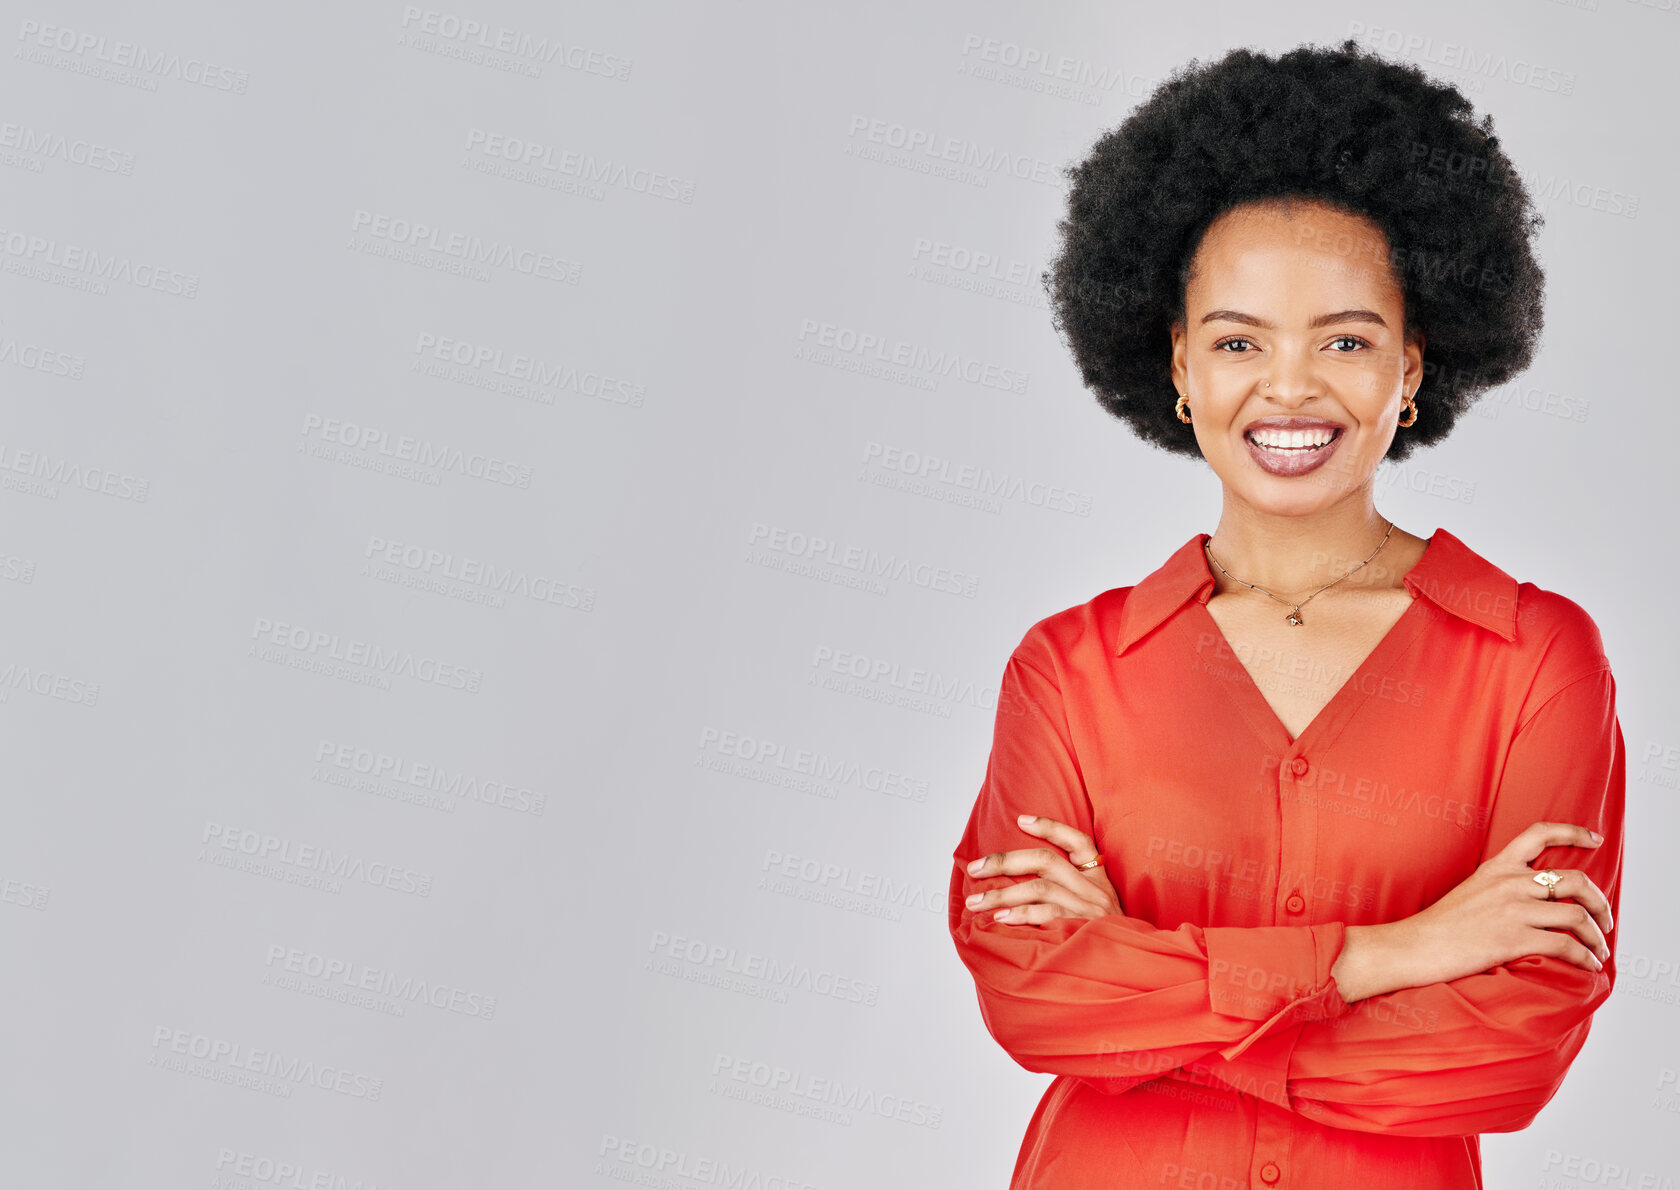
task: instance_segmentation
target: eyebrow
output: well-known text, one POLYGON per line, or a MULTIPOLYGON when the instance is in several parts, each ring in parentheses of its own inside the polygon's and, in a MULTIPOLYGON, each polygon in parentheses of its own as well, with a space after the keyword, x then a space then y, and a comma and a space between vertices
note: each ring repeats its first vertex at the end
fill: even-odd
MULTIPOLYGON (((1387 327, 1386 321, 1376 312, 1361 308, 1320 315, 1308 322, 1309 330, 1341 322, 1370 322, 1387 327)), ((1205 314, 1201 320, 1202 325, 1217 320, 1241 323, 1268 329, 1274 329, 1272 324, 1249 314, 1227 309, 1218 309, 1205 314)))

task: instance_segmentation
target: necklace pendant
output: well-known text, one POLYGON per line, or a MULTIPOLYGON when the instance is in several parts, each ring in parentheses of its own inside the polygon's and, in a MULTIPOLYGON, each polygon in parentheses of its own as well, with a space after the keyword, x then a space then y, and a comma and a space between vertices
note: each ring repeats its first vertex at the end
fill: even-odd
POLYGON ((1299 608, 1295 608, 1287 617, 1287 622, 1292 626, 1301 626, 1304 622, 1299 612, 1299 608))

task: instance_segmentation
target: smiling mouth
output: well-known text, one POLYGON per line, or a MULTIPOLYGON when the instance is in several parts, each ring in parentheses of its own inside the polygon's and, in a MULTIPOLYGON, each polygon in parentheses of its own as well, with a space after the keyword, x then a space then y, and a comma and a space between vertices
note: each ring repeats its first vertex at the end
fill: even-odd
POLYGON ((1324 465, 1336 452, 1346 427, 1320 424, 1299 428, 1287 428, 1275 426, 1255 426, 1243 435, 1250 456, 1258 467, 1269 474, 1280 477, 1297 477, 1305 475, 1324 465))
POLYGON ((1320 449, 1334 441, 1344 432, 1339 426, 1334 429, 1284 430, 1257 429, 1247 432, 1244 436, 1251 444, 1268 452, 1284 456, 1307 454, 1320 449))

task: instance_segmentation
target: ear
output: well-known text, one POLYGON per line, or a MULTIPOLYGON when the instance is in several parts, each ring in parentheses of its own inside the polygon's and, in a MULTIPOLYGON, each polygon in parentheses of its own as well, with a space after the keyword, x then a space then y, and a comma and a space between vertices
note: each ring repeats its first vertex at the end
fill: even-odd
POLYGON ((1185 363, 1187 348, 1187 335, 1182 321, 1173 321, 1170 330, 1170 340, 1171 346, 1170 369, 1172 382, 1178 394, 1188 392, 1187 369, 1185 363))
POLYGON ((1423 362, 1426 339, 1422 333, 1413 331, 1407 334, 1403 349, 1403 382, 1404 390, 1415 395, 1421 385, 1423 376, 1423 362))

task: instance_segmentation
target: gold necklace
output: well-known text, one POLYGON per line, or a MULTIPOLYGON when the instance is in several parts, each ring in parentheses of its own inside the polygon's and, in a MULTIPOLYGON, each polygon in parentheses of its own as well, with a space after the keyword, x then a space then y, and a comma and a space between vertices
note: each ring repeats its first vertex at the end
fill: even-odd
POLYGON ((1291 607, 1287 622, 1292 626, 1302 626, 1304 620, 1300 614, 1300 608, 1313 597, 1349 577, 1371 561, 1386 543, 1394 528, 1394 523, 1390 522, 1383 539, 1368 558, 1339 578, 1319 588, 1298 603, 1294 603, 1260 587, 1233 576, 1213 557, 1209 543, 1210 539, 1204 541, 1204 551, 1209 559, 1227 578, 1244 586, 1249 587, 1291 607))

